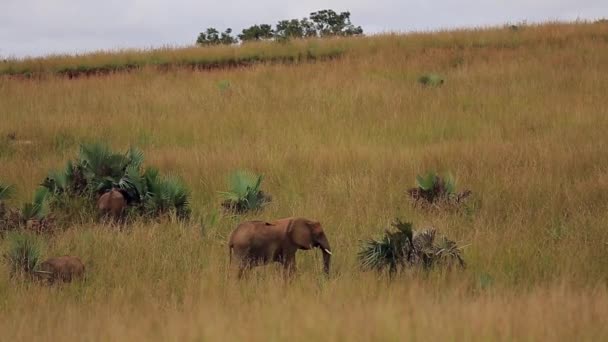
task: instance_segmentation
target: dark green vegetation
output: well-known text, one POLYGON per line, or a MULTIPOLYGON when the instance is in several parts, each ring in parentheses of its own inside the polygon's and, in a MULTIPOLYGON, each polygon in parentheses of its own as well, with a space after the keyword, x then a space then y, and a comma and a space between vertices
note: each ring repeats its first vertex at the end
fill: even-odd
POLYGON ((456 184, 451 172, 441 177, 436 172, 430 171, 423 175, 417 175, 416 178, 417 187, 409 189, 408 193, 415 206, 420 206, 430 208, 435 208, 448 207, 457 208, 473 193, 469 190, 465 190, 461 192, 456 192, 456 184))
POLYGON ((451 268, 454 264, 464 267, 465 263, 461 256, 461 248, 454 242, 442 236, 436 242, 436 230, 432 228, 420 231, 414 231, 411 222, 403 222, 397 219, 392 225, 397 231, 386 231, 381 239, 370 239, 365 241, 357 256, 363 269, 369 270, 382 271, 388 268, 390 274, 409 268, 415 268, 420 267, 427 270, 437 266, 451 268))
POLYGON ((175 217, 179 219, 188 219, 191 214, 189 199, 190 192, 180 179, 172 176, 162 176, 156 168, 143 166, 144 156, 141 150, 132 147, 125 153, 116 153, 102 143, 81 144, 77 158, 73 161, 68 161, 64 169, 51 171, 36 190, 32 201, 24 204, 21 209, 8 208, 3 201, 10 197, 13 187, 0 184, 0 231, 10 231, 22 228, 36 232, 49 232, 54 230, 57 225, 64 227, 81 222, 88 222, 99 215, 96 203, 100 195, 113 189, 118 189, 128 203, 128 215, 133 218, 137 217, 148 218, 175 217))
POLYGON ((98 196, 112 189, 118 189, 126 199, 133 214, 150 217, 159 217, 165 215, 174 215, 178 218, 185 219, 190 216, 189 191, 181 181, 174 177, 161 176, 157 169, 151 167, 143 168, 144 157, 143 152, 135 148, 131 148, 125 153, 117 153, 112 151, 105 145, 99 143, 81 144, 78 158, 74 161, 68 161, 64 170, 52 171, 41 185, 49 190, 53 197, 55 203, 59 204, 54 208, 66 208, 73 205, 66 205, 65 201, 84 199, 92 203, 96 201, 98 196))
POLYGON ((290 42, 269 46, 265 44, 247 44, 247 46, 225 45, 209 48, 192 47, 178 49, 128 50, 113 52, 101 52, 78 56, 56 56, 44 58, 28 58, 21 60, 10 60, 0 61, 0 76, 8 76, 20 78, 44 78, 50 76, 63 76, 71 79, 83 76, 96 76, 147 69, 165 72, 183 69, 197 71, 246 67, 258 64, 288 64, 310 62, 335 59, 339 57, 344 53, 344 49, 339 46, 312 41, 306 42, 290 42))
POLYGON ((236 170, 230 177, 230 190, 226 192, 219 192, 226 199, 222 202, 222 206, 228 211, 233 212, 238 214, 250 211, 258 211, 260 210, 271 201, 271 197, 263 192, 261 189, 261 185, 263 176, 244 170, 236 170))
POLYGON ((426 86, 433 86, 435 87, 440 86, 444 84, 444 80, 440 75, 434 74, 428 74, 422 76, 418 79, 419 83, 426 86))
POLYGON ((222 44, 229 45, 237 43, 239 40, 243 42, 265 40, 284 41, 290 39, 315 38, 318 37, 340 37, 362 35, 364 30, 359 26, 355 26, 351 23, 349 11, 338 13, 330 9, 326 9, 311 13, 309 18, 281 20, 277 23, 274 29, 268 24, 256 24, 242 30, 242 34, 238 34, 237 38, 231 36, 232 29, 230 27, 221 33, 216 28, 209 28, 199 34, 196 43, 200 45, 217 45, 222 44))

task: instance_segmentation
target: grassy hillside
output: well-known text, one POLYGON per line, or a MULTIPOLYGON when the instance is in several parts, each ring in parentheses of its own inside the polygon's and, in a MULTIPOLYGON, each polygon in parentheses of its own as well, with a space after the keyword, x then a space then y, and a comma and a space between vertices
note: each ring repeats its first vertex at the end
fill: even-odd
MULTIPOLYGON (((44 256, 78 254, 87 265, 88 281, 54 288, 9 279, 7 265, 0 264, 0 331, 7 340, 249 340, 439 340, 598 340, 607 339, 608 291, 608 106, 608 24, 592 24, 552 24, 509 29, 471 30, 294 43, 297 48, 318 44, 328 51, 342 51, 340 58, 295 65, 261 64, 246 68, 200 72, 177 68, 161 73, 153 68, 141 68, 135 72, 73 79, 54 76, 25 80, 0 76, 0 181, 15 184, 17 192, 10 204, 25 202, 50 169, 60 167, 76 153, 79 142, 102 140, 122 151, 133 144, 145 151, 146 163, 183 178, 192 190, 194 222, 137 223, 128 231, 120 232, 91 221, 44 239, 44 256), (258 268, 246 282, 227 279, 227 236, 239 221, 253 218, 270 219, 294 215, 310 217, 322 222, 334 251, 332 277, 323 279, 320 252, 298 252, 298 277, 284 285, 276 266, 258 268), (411 220, 419 227, 435 226, 441 233, 469 246, 463 251, 468 269, 455 273, 403 274, 393 279, 359 271, 356 258, 361 239, 380 234, 396 216, 411 220), (414 186, 415 176, 430 169, 452 172, 459 187, 473 190, 473 208, 463 213, 430 213, 412 208, 406 197, 407 188, 414 186), (221 214, 219 191, 226 190, 228 174, 239 167, 265 174, 263 189, 274 197, 263 213, 235 218, 221 214), (437 73, 446 80, 441 87, 422 87, 417 80, 426 73, 437 73)), ((65 65, 105 65, 105 59, 128 60, 129 53, 105 54, 5 62, 0 70, 37 67, 48 71, 65 65)), ((239 54, 249 50, 219 48, 135 53, 142 60, 192 54, 239 54)), ((272 54, 286 47, 264 44, 247 47, 272 54)))

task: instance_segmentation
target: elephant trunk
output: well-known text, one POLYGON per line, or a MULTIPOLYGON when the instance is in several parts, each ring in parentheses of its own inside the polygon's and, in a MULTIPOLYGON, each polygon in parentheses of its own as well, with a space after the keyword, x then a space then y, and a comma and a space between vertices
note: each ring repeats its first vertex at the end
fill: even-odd
POLYGON ((330 267, 331 254, 325 250, 323 250, 323 269, 325 273, 325 274, 329 275, 330 267))
POLYGON ((331 257, 332 255, 331 248, 326 238, 324 237, 318 241, 318 245, 321 250, 322 250, 323 256, 323 269, 326 274, 329 274, 330 268, 331 257))

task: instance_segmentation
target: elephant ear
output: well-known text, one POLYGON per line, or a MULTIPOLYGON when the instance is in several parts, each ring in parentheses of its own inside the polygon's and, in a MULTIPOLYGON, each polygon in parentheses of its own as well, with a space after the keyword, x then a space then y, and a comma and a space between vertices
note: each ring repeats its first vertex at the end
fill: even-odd
POLYGON ((293 243, 301 249, 308 249, 312 248, 312 236, 311 227, 306 220, 300 219, 293 219, 289 224, 288 229, 288 233, 293 243))

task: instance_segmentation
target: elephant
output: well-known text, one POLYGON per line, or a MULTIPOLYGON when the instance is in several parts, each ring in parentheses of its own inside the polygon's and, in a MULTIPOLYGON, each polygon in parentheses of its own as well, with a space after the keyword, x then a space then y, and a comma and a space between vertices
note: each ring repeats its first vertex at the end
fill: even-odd
POLYGON ((241 278, 246 270, 252 267, 277 262, 282 264, 285 276, 292 274, 296 271, 295 256, 298 249, 307 250, 317 247, 321 249, 323 254, 323 270, 327 276, 330 270, 330 261, 332 254, 330 246, 321 224, 317 221, 299 217, 291 217, 277 220, 273 222, 259 221, 247 221, 239 224, 229 236, 229 252, 230 264, 233 265, 232 257, 233 251, 238 263, 238 278, 241 278))
POLYGON ((33 272, 41 279, 46 279, 49 284, 51 284, 56 280, 60 280, 64 282, 70 282, 75 278, 84 278, 85 266, 79 258, 74 256, 62 256, 58 257, 52 257, 43 262, 37 270, 33 272))
POLYGON ((124 211, 127 206, 127 201, 124 195, 120 191, 114 188, 109 191, 101 195, 98 200, 98 208, 101 215, 109 215, 114 218, 120 218, 124 211))

